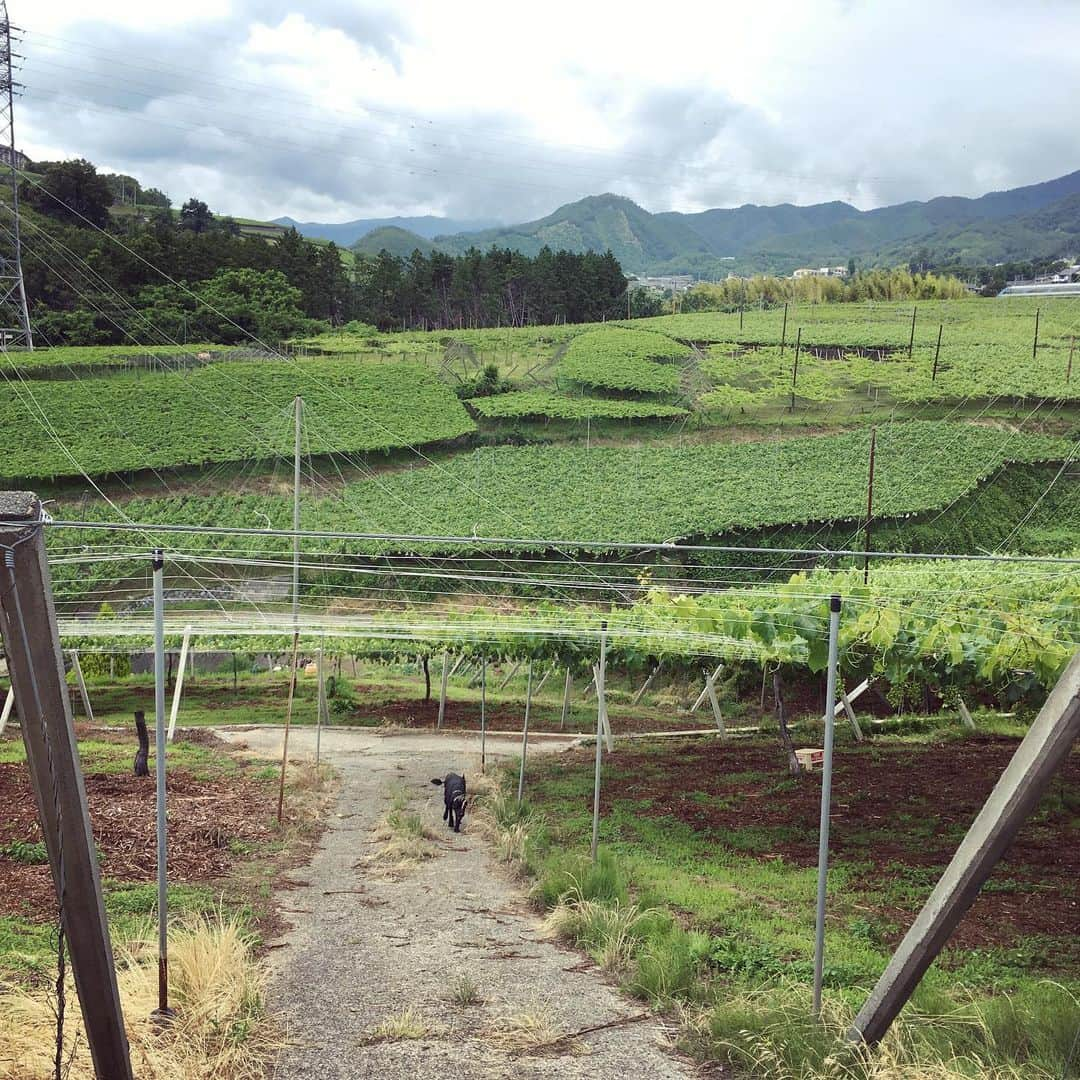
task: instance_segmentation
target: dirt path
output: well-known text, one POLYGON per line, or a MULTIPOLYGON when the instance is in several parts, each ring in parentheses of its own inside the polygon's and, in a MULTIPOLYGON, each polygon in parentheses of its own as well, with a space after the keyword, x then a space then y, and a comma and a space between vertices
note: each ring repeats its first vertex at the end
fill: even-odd
MULTIPOLYGON (((457 1079, 509 1077, 691 1077, 694 1071, 664 1048, 662 1027, 654 1018, 584 1035, 575 1045, 561 1044, 542 1053, 518 1053, 497 1044, 497 1035, 514 1015, 545 1018, 557 1035, 643 1013, 643 1006, 622 996, 577 954, 542 939, 536 915, 490 857, 486 843, 470 829, 468 816, 462 834, 452 834, 441 821, 441 792, 429 780, 450 770, 478 771, 477 738, 458 735, 376 735, 364 731, 340 730, 323 733, 322 754, 341 771, 342 786, 335 814, 311 865, 290 875, 297 885, 282 896, 282 911, 295 927, 274 944, 269 1005, 284 1016, 291 1044, 279 1061, 275 1080, 360 1077, 413 1078, 420 1075, 451 1074, 457 1079), (437 833, 437 854, 392 881, 362 862, 372 850, 371 829, 387 808, 389 791, 405 789, 411 805, 437 833), (419 1038, 366 1043, 375 1027, 409 1008, 426 1034, 419 1038), (474 980, 483 1003, 462 1007, 449 999, 452 986, 462 974, 474 980)), ((262 753, 280 752, 280 729, 221 733, 262 753)), ((516 739, 488 739, 489 759, 518 752, 516 739)), ((289 739, 297 755, 309 756, 313 733, 300 730, 289 739)), ((529 753, 551 752, 561 745, 558 740, 538 741, 529 753)))

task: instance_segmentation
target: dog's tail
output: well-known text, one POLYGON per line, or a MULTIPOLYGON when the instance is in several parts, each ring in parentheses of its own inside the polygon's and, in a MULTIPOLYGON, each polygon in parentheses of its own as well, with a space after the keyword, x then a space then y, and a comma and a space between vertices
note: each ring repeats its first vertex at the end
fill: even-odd
POLYGON ((438 778, 433 778, 430 782, 434 785, 439 786, 443 785, 444 781, 438 778))

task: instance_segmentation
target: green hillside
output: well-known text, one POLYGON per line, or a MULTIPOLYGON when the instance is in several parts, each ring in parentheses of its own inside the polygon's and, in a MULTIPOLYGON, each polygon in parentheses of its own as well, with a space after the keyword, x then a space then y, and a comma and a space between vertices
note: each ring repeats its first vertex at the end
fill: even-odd
POLYGON ((406 258, 416 250, 429 255, 434 248, 432 243, 414 232, 395 226, 384 226, 370 231, 353 244, 349 250, 358 255, 377 255, 384 250, 395 256, 406 258))

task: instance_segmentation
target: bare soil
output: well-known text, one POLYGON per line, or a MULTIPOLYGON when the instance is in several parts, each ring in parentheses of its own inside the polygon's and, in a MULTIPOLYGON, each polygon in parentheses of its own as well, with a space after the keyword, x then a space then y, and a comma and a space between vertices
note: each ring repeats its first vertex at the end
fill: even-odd
MULTIPOLYGON (((231 844, 255 845, 271 839, 277 794, 269 783, 236 774, 207 779, 181 767, 169 768, 167 783, 169 822, 169 878, 189 883, 211 882, 229 875, 237 860, 231 844)), ((85 782, 95 841, 99 850, 102 876, 129 884, 155 881, 156 869, 155 785, 151 760, 151 776, 139 778, 130 773, 86 772, 85 782)), ((38 922, 53 918, 56 899, 48 865, 28 865, 0 853, 0 915, 18 915, 38 922)), ((26 763, 0 764, 0 847, 15 841, 36 842, 42 838, 26 763)), ((198 742, 217 741, 208 733, 196 733, 198 742)))
MULTIPOLYGON (((891 881, 922 876, 927 895, 1016 749, 1016 740, 985 735, 960 742, 836 748, 830 840, 832 856, 862 868, 855 884, 873 894, 891 881)), ((688 825, 718 847, 747 852, 745 841, 733 846, 732 839, 753 829, 753 855, 806 867, 816 865, 820 803, 820 771, 789 779, 779 746, 694 741, 663 748, 619 748, 611 764, 613 775, 601 794, 601 813, 608 813, 629 787, 650 817, 664 814, 688 825)), ((962 947, 1006 946, 1032 934, 1060 938, 1063 954, 1074 950, 1080 910, 1080 750, 1073 755, 998 866, 990 882, 957 931, 952 944, 962 947)), ((591 770, 591 751, 577 750, 560 757, 560 771, 571 764, 591 770)), ((895 906, 881 911, 907 926, 911 908, 895 906)))

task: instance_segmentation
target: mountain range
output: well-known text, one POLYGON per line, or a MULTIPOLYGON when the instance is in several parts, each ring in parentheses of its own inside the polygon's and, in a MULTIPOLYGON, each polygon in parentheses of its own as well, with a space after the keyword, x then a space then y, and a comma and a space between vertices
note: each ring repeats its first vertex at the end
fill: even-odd
POLYGON ((1080 175, 1080 170, 1050 181, 971 198, 948 196, 862 211, 842 201, 803 206, 789 204, 711 209, 696 213, 649 212, 626 197, 610 194, 590 196, 563 206, 542 219, 515 225, 485 227, 438 217, 377 219, 332 226, 278 219, 279 223, 294 224, 304 235, 338 240, 367 255, 384 248, 403 257, 415 248, 460 253, 470 248, 508 247, 533 256, 545 244, 553 249, 613 251, 626 271, 636 273, 691 273, 710 278, 733 272, 791 273, 796 267, 846 264, 852 257, 861 266, 894 265, 914 258, 924 262, 974 265, 1076 254, 1080 249, 1080 175), (328 230, 342 230, 340 240, 328 230))

